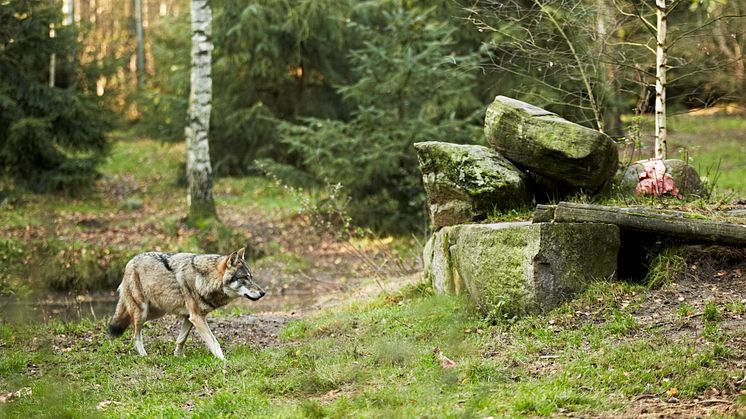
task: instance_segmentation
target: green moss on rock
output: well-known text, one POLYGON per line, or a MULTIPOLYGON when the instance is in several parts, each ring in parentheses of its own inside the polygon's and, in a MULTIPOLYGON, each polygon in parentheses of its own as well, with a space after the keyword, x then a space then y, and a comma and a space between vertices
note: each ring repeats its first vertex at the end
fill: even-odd
POLYGON ((435 228, 467 222, 484 218, 496 209, 500 210, 516 208, 530 201, 532 196, 527 183, 527 176, 506 159, 489 148, 473 145, 462 145, 439 142, 423 142, 415 144, 424 185, 427 195, 431 219, 435 228))
POLYGON ((510 317, 526 313, 549 310, 585 288, 592 279, 608 279, 615 276, 617 256, 619 248, 619 229, 615 225, 591 223, 535 223, 515 222, 517 223, 475 224, 445 228, 436 234, 434 239, 433 278, 434 289, 440 293, 458 294, 464 289, 483 314, 495 317, 510 317), (443 257, 437 257, 439 251, 443 257))
POLYGON ((490 145, 508 159, 520 166, 569 187, 594 191, 608 181, 616 171, 618 160, 618 151, 614 141, 601 132, 570 122, 550 112, 526 103, 499 95, 492 104, 488 107, 485 120, 485 135, 490 145))
POLYGON ((509 315, 531 311, 534 305, 534 288, 526 279, 524 268, 525 251, 530 240, 536 240, 531 235, 536 233, 530 225, 511 228, 500 228, 501 224, 490 225, 469 225, 463 227, 457 249, 459 263, 458 270, 471 299, 476 303, 479 310, 486 314, 494 316, 509 315))

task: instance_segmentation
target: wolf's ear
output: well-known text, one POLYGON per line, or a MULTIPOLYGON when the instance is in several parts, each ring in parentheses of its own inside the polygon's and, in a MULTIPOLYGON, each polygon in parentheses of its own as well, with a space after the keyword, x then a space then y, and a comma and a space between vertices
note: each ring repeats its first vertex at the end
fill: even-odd
POLYGON ((245 250, 246 249, 242 248, 230 254, 228 258, 229 262, 231 266, 238 264, 240 261, 244 259, 245 250))
POLYGON ((238 258, 238 251, 231 253, 227 258, 228 265, 233 266, 237 264, 239 259, 238 258))

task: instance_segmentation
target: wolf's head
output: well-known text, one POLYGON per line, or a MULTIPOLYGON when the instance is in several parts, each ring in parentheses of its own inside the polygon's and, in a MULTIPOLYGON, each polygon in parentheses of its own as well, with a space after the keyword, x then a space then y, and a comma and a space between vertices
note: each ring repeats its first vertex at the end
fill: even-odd
POLYGON ((241 249, 228 255, 223 262, 225 265, 225 270, 223 276, 223 290, 228 297, 235 298, 243 296, 253 301, 259 300, 265 295, 265 291, 255 282, 247 264, 244 259, 245 249, 241 249))

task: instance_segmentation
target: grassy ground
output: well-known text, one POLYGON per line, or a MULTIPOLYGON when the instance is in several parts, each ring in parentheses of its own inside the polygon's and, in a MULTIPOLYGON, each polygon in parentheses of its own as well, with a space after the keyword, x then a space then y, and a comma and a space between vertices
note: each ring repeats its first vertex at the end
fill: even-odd
POLYGON ((636 416, 647 411, 677 417, 710 414, 730 415, 743 410, 745 400, 736 397, 744 382, 746 339, 743 301, 721 301, 705 303, 691 298, 679 302, 676 287, 649 294, 644 288, 616 283, 597 283, 576 300, 545 315, 524 318, 511 323, 490 324, 483 321, 462 299, 432 295, 427 286, 413 286, 402 291, 288 322, 275 339, 256 346, 228 343, 226 363, 214 360, 199 342, 190 341, 184 358, 172 356, 174 329, 165 334, 163 321, 146 330, 147 358, 136 356, 127 340, 107 340, 104 322, 54 323, 32 327, 0 326, 0 395, 19 391, 14 400, 0 405, 0 415, 7 417, 59 416, 208 417, 461 417, 561 415, 575 413, 587 416, 636 416), (649 320, 657 307, 656 322, 649 320))

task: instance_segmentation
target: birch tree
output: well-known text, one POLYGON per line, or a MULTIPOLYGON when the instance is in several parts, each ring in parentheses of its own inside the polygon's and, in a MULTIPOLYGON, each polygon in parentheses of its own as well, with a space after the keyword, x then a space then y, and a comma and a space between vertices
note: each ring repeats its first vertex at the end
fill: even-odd
MULTIPOLYGON (((492 56, 491 65, 501 72, 526 82, 512 87, 508 78, 503 93, 515 94, 524 100, 533 101, 572 120, 612 134, 622 132, 614 128, 625 103, 629 104, 633 95, 638 97, 638 113, 654 111, 654 146, 651 154, 658 158, 667 158, 666 133, 667 101, 696 96, 698 87, 686 87, 685 79, 694 80, 707 74, 722 74, 722 68, 733 66, 735 74, 728 79, 736 92, 741 91, 744 69, 742 47, 742 6, 732 0, 701 0, 689 2, 684 0, 476 0, 470 10, 470 19, 478 29, 491 35, 487 45, 492 56), (706 16, 700 20, 691 12, 702 8, 706 5, 706 16), (655 91, 654 105, 647 100, 655 91), (714 39, 715 46, 705 45, 709 39, 714 39), (690 4, 689 11, 681 5, 690 4)), ((717 91, 703 103, 707 105, 726 96, 717 91)), ((713 92, 715 82, 704 88, 713 92)))
POLYGON ((213 184, 208 141, 212 96, 211 58, 213 46, 211 36, 211 28, 212 16, 210 0, 190 0, 192 37, 190 90, 188 114, 188 122, 185 130, 187 145, 187 166, 188 188, 187 202, 188 206, 188 218, 191 223, 207 218, 215 218, 216 214, 212 188, 213 184))
POLYGON ((656 15, 657 19, 656 32, 656 89, 655 112, 655 158, 664 159, 667 157, 666 131, 666 94, 667 58, 667 30, 668 8, 666 0, 656 0, 656 15))

